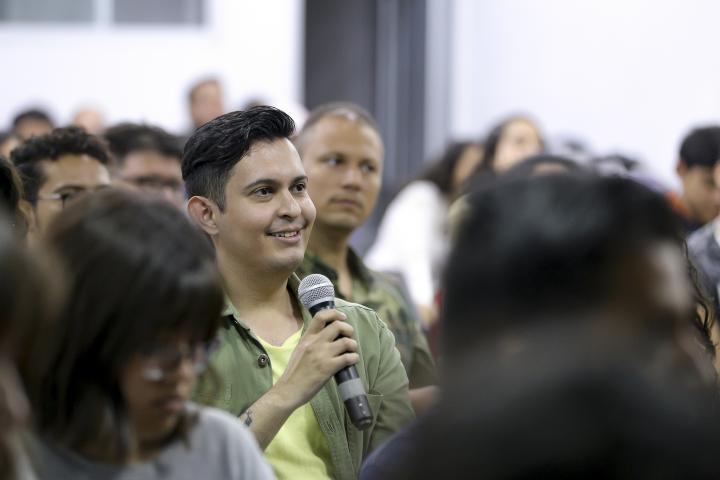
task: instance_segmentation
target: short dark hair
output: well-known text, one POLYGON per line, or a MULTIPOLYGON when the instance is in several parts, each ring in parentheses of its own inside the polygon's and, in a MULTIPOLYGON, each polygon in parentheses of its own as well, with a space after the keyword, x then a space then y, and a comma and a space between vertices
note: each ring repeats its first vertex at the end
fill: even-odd
POLYGON ((131 425, 120 385, 120 373, 142 345, 168 332, 181 332, 196 341, 211 340, 219 329, 223 295, 212 248, 201 234, 180 211, 162 199, 134 195, 127 191, 108 189, 75 202, 54 219, 47 234, 48 247, 63 263, 68 273, 69 301, 57 326, 48 337, 46 353, 31 388, 39 432, 52 441, 76 451, 89 444, 100 444, 110 460, 124 461, 131 446, 131 425))
POLYGON ((380 129, 377 123, 370 113, 360 106, 351 102, 330 102, 321 105, 312 110, 304 123, 302 128, 293 140, 299 151, 301 149, 303 136, 313 128, 318 122, 327 117, 337 117, 359 122, 363 123, 371 128, 381 137, 380 129))
POLYGON ((182 157, 182 152, 179 139, 157 126, 129 123, 122 123, 107 129, 103 135, 115 163, 122 165, 129 154, 139 151, 150 151, 159 153, 164 156, 176 158, 180 161, 182 157))
POLYGON ((24 121, 29 120, 40 121, 48 123, 50 126, 54 126, 54 122, 50 116, 47 112, 41 109, 35 108, 31 108, 20 112, 13 118, 12 125, 13 130, 16 130, 19 125, 24 121))
POLYGON ((443 310, 448 346, 455 348, 509 326, 504 321, 510 318, 529 323, 544 316, 558 316, 589 311, 612 297, 614 276, 619 261, 637 255, 650 245, 668 241, 682 248, 682 233, 676 217, 661 195, 629 179, 581 174, 563 173, 519 178, 498 178, 496 182, 470 194, 468 200, 470 207, 448 261, 444 279, 445 292, 443 310), (484 322, 477 322, 477 312, 482 312, 484 322))
POLYGON ((213 200, 222 211, 225 206, 225 188, 232 169, 249 151, 255 143, 291 137, 296 127, 291 117, 279 109, 268 106, 258 106, 245 111, 236 111, 222 115, 201 126, 188 140, 185 146, 182 164, 182 172, 186 187, 188 197, 203 196, 213 200))
POLYGON ((25 191, 25 199, 33 205, 37 204, 37 193, 46 180, 44 173, 38 162, 45 161, 55 161, 63 155, 88 155, 104 165, 108 165, 109 156, 106 148, 102 141, 97 137, 88 133, 83 129, 78 127, 55 128, 51 133, 29 139, 11 152, 11 160, 19 170, 25 191))
POLYGON ((706 167, 713 167, 720 159, 720 126, 708 126, 694 129, 686 135, 681 144, 679 154, 680 159, 686 166, 691 167, 697 166, 706 167))

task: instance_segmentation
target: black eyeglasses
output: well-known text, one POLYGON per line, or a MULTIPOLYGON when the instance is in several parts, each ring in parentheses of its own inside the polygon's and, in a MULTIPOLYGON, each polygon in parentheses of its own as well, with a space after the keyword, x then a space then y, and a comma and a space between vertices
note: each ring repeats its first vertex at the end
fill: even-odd
POLYGON ((208 342, 191 343, 151 343, 139 348, 138 353, 143 363, 143 377, 150 381, 162 381, 172 374, 184 359, 188 359, 192 362, 195 373, 200 374, 206 370, 210 358, 220 345, 220 340, 216 338, 208 342))

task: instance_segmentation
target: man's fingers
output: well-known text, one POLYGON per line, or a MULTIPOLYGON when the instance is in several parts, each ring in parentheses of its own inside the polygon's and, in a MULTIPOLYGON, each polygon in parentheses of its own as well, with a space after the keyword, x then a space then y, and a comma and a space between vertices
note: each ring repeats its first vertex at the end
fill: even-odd
POLYGON ((348 317, 343 313, 333 309, 327 309, 319 312, 315 315, 308 326, 306 333, 310 333, 313 334, 322 331, 328 323, 335 322, 344 322, 348 317))

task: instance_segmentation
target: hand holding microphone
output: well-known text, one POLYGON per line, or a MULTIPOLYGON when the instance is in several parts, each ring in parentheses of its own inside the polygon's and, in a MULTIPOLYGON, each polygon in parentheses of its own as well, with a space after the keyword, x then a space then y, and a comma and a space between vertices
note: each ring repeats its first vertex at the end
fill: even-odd
MULTIPOLYGON (((339 391, 352 422, 360 431, 372 426, 373 416, 363 384, 354 365, 349 365, 340 369, 335 375, 339 391)), ((319 320, 318 315, 323 316, 323 310, 334 309, 335 294, 333 285, 327 277, 317 274, 312 274, 303 279, 298 290, 298 295, 301 302, 309 311, 314 318, 319 320)), ((342 329, 338 329, 338 334, 343 335, 342 329)), ((345 340, 342 338, 337 338, 335 342, 345 340)), ((331 328, 332 324, 325 328, 331 328)))

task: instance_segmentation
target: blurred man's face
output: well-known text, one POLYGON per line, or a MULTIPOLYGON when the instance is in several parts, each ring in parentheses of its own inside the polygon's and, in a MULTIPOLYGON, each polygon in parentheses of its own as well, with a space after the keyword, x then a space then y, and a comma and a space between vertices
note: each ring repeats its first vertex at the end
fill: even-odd
POLYGON ((681 163, 678 169, 678 173, 681 179, 683 186, 683 197, 694 219, 702 223, 706 223, 714 219, 720 211, 720 192, 713 176, 713 170, 711 167, 697 166, 688 167, 681 163))
POLYGON ((195 90, 190 107, 192 120, 195 128, 199 127, 219 116, 225 113, 223 103, 221 88, 217 82, 208 82, 200 85, 195 90))
POLYGON ((35 210, 37 226, 41 232, 45 230, 52 219, 63 210, 64 206, 80 195, 97 190, 110 185, 110 177, 107 167, 94 158, 87 155, 80 155, 68 154, 60 157, 54 161, 46 160, 39 162, 46 179, 39 190, 35 210))
POLYGON ((384 150, 381 138, 373 128, 361 122, 341 117, 333 117, 329 116, 321 120, 308 131, 302 145, 302 158, 309 180, 308 190, 317 210, 317 225, 351 232, 363 224, 374 209, 381 187, 384 150))
POLYGON ((17 135, 21 137, 21 139, 26 140, 32 137, 44 135, 52 132, 53 128, 51 124, 44 120, 29 118, 22 121, 16 126, 14 130, 17 135))
POLYGON ((127 185, 140 190, 163 197, 180 208, 184 207, 185 192, 181 169, 180 159, 172 156, 166 156, 159 152, 150 150, 133 151, 127 155, 116 174, 116 181, 123 185, 127 185))

